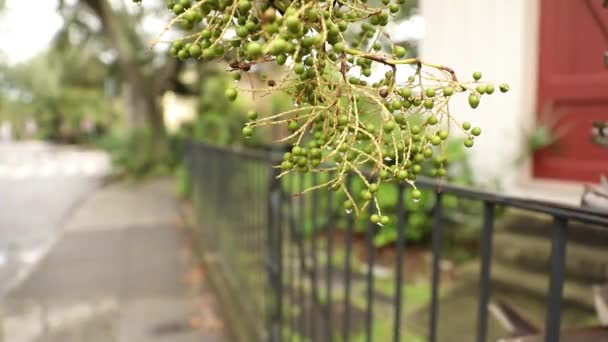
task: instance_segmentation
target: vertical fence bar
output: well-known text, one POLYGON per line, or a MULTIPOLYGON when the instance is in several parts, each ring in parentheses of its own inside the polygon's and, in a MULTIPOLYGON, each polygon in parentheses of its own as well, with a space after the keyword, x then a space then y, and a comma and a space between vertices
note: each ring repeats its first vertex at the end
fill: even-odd
MULTIPOLYGON (((366 294, 366 312, 365 319, 366 341, 371 342, 372 340, 373 307, 374 297, 374 270, 375 254, 374 237, 376 228, 376 224, 372 223, 368 216, 368 222, 366 235, 367 253, 368 265, 366 281, 367 285, 366 294)), ((370 216, 374 213, 374 206, 370 203, 368 212, 370 216)))
MULTIPOLYGON (((344 305, 342 333, 343 341, 349 341, 350 335, 351 293, 351 257, 352 251, 354 218, 353 214, 347 214, 347 225, 345 235, 345 248, 344 271, 344 305)), ((347 175, 346 186, 348 191, 351 192, 351 177, 347 175)))
POLYGON ((432 255, 433 253, 432 270, 432 287, 431 308, 429 326, 429 342, 436 342, 437 338, 438 308, 438 301, 440 281, 440 270, 441 248, 443 236, 443 226, 441 222, 442 210, 442 194, 439 192, 436 193, 436 202, 433 210, 432 255))
POLYGON ((325 342, 331 342, 333 339, 333 307, 332 284, 333 262, 333 222, 334 224, 333 215, 333 191, 327 191, 327 207, 326 246, 326 297, 325 320, 326 325, 325 334, 325 342))
POLYGON ((398 184, 398 191, 397 214, 397 234, 395 282, 395 294, 393 326, 394 327, 393 336, 393 342, 399 342, 401 338, 401 325, 402 303, 403 266, 403 257, 405 246, 405 217, 404 188, 402 184, 398 184))
POLYGON ((551 265, 551 270, 549 286, 549 293, 545 327, 546 334, 545 339, 546 342, 559 342, 560 338, 563 284, 565 275, 565 265, 567 234, 567 227, 568 223, 567 218, 555 216, 554 220, 552 236, 551 265))
MULTIPOLYGON (((310 279, 311 287, 310 316, 310 336, 312 341, 317 341, 317 328, 316 324, 317 320, 317 309, 319 302, 319 297, 317 273, 317 227, 318 221, 317 217, 318 211, 318 191, 313 191, 311 195, 312 196, 311 215, 311 230, 310 234, 311 242, 311 268, 310 279)), ((312 186, 316 185, 318 180, 316 172, 312 174, 312 186)))
POLYGON ((477 342, 484 342, 487 340, 488 308, 488 304, 490 292, 490 282, 491 262, 493 238, 495 211, 495 207, 494 203, 484 202, 483 230, 482 234, 481 245, 482 252, 480 277, 479 284, 480 292, 478 305, 477 338, 477 342))
MULTIPOLYGON (((294 233, 295 227, 295 222, 294 213, 295 215, 294 204, 292 198, 289 198, 289 222, 290 248, 291 252, 289 256, 289 277, 290 309, 296 307, 297 294, 296 291, 296 277, 297 263, 296 258, 297 252, 295 242, 297 238, 294 233)), ((297 328, 297 323, 296 319, 297 317, 292 310, 290 310, 291 319, 290 320, 290 332, 289 341, 292 341, 297 328)), ((287 188, 289 193, 293 193, 294 181, 294 176, 288 176, 288 183, 287 188)))
POLYGON ((283 297, 282 270, 282 234, 278 215, 281 201, 280 194, 280 184, 277 178, 279 170, 271 167, 269 175, 267 222, 269 251, 269 280, 271 287, 274 290, 272 303, 274 304, 271 315, 270 330, 270 340, 274 342, 280 342, 281 340, 283 297))
MULTIPOLYGON (((299 272, 298 288, 299 292, 299 303, 298 307, 300 311, 299 313, 300 323, 299 330, 300 338, 299 340, 303 339, 307 331, 307 321, 306 323, 307 313, 305 299, 306 268, 306 253, 303 243, 303 229, 305 225, 306 216, 304 199, 301 194, 298 198, 298 223, 295 227, 298 250, 299 272)), ((299 194, 304 188, 304 175, 300 173, 298 185, 296 190, 299 194)))
POLYGON ((278 245, 277 248, 278 256, 277 284, 279 293, 278 298, 279 302, 277 303, 278 319, 278 341, 283 341, 284 311, 284 282, 283 284, 284 272, 283 264, 284 258, 284 249, 283 244, 284 240, 283 235, 283 221, 282 208, 284 199, 280 180, 276 178, 279 173, 277 172, 273 180, 276 184, 275 190, 277 193, 276 198, 277 196, 276 211, 277 209, 276 229, 278 245))

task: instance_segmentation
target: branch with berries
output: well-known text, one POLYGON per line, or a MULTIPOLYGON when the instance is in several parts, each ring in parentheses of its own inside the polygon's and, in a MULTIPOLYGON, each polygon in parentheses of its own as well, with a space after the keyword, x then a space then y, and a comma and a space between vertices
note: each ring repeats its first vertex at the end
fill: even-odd
MULTIPOLYGON (((345 192, 345 209, 360 213, 368 206, 374 206, 376 213, 370 218, 380 224, 387 223, 389 218, 383 215, 376 196, 380 187, 387 182, 406 182, 415 188, 416 178, 424 171, 433 176, 442 177, 447 174, 446 140, 453 135, 464 136, 464 145, 470 149, 482 130, 468 122, 460 122, 451 114, 450 103, 455 96, 466 96, 471 109, 477 109, 484 97, 510 90, 508 85, 483 82, 481 73, 476 71, 468 81, 460 80, 453 69, 441 64, 430 63, 410 55, 405 47, 393 43, 385 27, 404 5, 405 0, 381 0, 372 5, 362 0, 310 0, 306 1, 268 0, 167 0, 167 6, 173 17, 161 32, 155 44, 162 42, 162 36, 176 25, 185 32, 181 39, 170 42, 169 54, 175 58, 205 61, 228 60, 231 71, 240 79, 242 73, 259 72, 261 63, 277 65, 282 70, 280 79, 273 79, 265 89, 226 89, 225 94, 229 100, 234 100, 243 93, 260 96, 281 92, 289 95, 293 101, 293 109, 270 116, 251 111, 247 114, 248 122, 241 132, 247 137, 253 136, 257 127, 269 125, 283 125, 288 133, 278 142, 291 144, 292 149, 284 155, 279 178, 292 173, 316 173, 327 175, 325 181, 302 192, 325 188, 345 192), (348 174, 360 178, 366 187, 359 193, 351 193, 345 184, 348 174)), ((412 193, 413 200, 419 200, 422 195, 416 188, 412 193)))

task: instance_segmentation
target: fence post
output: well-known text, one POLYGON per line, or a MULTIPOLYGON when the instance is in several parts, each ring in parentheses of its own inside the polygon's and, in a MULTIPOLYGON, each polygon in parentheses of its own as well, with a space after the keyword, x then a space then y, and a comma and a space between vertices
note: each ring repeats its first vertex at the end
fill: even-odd
POLYGON ((545 328, 546 334, 545 341, 550 342, 559 342, 560 338, 561 318, 563 295, 563 287, 565 275, 565 261, 566 255, 567 233, 568 220, 563 217, 555 216, 554 219, 551 253, 551 257, 548 304, 547 308, 545 328))
POLYGON ((268 277, 271 290, 271 303, 267 310, 270 310, 268 317, 269 318, 268 327, 269 340, 272 342, 280 342, 282 338, 283 294, 282 263, 283 259, 282 250, 282 230, 281 207, 282 199, 281 182, 277 177, 279 174, 279 169, 273 167, 271 162, 269 173, 269 177, 267 203, 267 232, 268 254, 268 277))

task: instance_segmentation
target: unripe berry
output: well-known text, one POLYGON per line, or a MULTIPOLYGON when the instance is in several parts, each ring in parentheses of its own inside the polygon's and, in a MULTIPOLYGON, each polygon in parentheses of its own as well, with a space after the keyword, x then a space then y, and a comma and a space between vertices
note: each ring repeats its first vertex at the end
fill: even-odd
POLYGON ((232 88, 229 88, 225 90, 225 97, 230 101, 235 101, 238 95, 238 93, 236 89, 232 88))
POLYGON ((253 134, 253 128, 249 127, 250 126, 245 126, 242 130, 242 134, 247 138, 251 137, 253 134))
POLYGON ((399 91, 400 95, 405 98, 407 99, 407 98, 411 97, 412 93, 411 89, 406 87, 399 89, 399 91))
POLYGON ((394 51, 393 49, 393 54, 398 58, 403 58, 406 54, 406 49, 400 46, 395 46, 394 51))
POLYGON ((262 55, 263 51, 262 45, 256 42, 252 42, 247 45, 246 52, 247 50, 247 55, 252 59, 256 59, 262 55))
POLYGON ((257 111, 253 110, 249 110, 247 114, 247 118, 252 121, 257 119, 258 118, 258 114, 257 111))
POLYGON ((380 221, 380 222, 382 225, 386 225, 390 223, 390 220, 388 216, 381 216, 380 221))
POLYGON ((478 107, 480 102, 480 100, 478 96, 474 94, 470 94, 468 99, 469 103, 470 106, 474 109, 478 107))
POLYGON ((493 94, 495 90, 495 88, 493 84, 487 84, 485 88, 486 95, 487 94, 493 94))
POLYGON ((374 183, 370 183, 372 184, 369 184, 368 190, 372 193, 376 193, 377 192, 379 187, 378 188, 378 184, 374 183))
POLYGON ((453 95, 454 91, 454 88, 449 86, 447 86, 443 88, 443 95, 447 97, 453 95))
POLYGON ((197 44, 193 44, 190 46, 189 53, 192 57, 197 58, 201 56, 202 55, 202 51, 201 47, 197 44))

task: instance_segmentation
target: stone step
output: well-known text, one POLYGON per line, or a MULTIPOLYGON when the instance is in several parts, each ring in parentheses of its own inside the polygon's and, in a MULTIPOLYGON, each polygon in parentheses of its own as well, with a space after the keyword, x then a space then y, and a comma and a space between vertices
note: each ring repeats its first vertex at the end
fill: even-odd
MULTIPOLYGON (((543 214, 533 213, 517 209, 509 209, 499 226, 502 229, 519 234, 533 236, 551 237, 552 233, 553 217, 543 214)), ((603 247, 608 246, 608 227, 581 223, 574 221, 569 221, 568 226, 568 240, 590 246, 603 247)))
MULTIPOLYGON (((495 262, 538 273, 547 273, 549 269, 551 260, 551 239, 543 236, 536 236, 524 235, 508 231, 502 231, 495 234, 494 240, 493 257, 495 262)), ((583 283, 596 284, 608 283, 608 248, 603 248, 578 242, 569 241, 566 250, 566 278, 583 283)))
MULTIPOLYGON (((546 302, 549 290, 549 271, 542 273, 527 270, 504 264, 493 262, 491 270, 491 288, 494 294, 508 295, 511 294, 515 296, 526 295, 546 302)), ((565 305, 574 305, 589 310, 594 310, 592 284, 585 284, 571 280, 567 280, 564 284, 563 294, 565 305)), ((475 262, 464 266, 459 273, 462 280, 468 280, 477 282, 479 278, 479 264, 475 262)))

